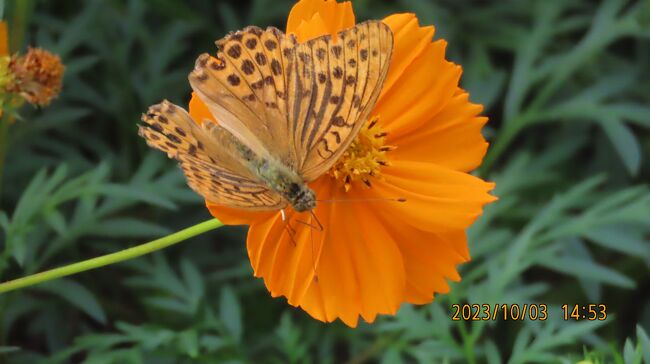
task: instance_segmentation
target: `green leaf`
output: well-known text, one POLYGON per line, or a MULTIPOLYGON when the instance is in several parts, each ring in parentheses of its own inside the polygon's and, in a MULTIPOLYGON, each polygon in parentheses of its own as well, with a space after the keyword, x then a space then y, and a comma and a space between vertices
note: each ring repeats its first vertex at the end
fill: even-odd
POLYGON ((226 286, 221 290, 220 309, 220 318, 227 330, 238 343, 241 339, 242 335, 242 316, 239 302, 233 290, 230 287, 226 286))
POLYGON ((539 336, 534 343, 535 347, 539 349, 549 349, 557 346, 575 343, 580 338, 585 335, 594 331, 599 327, 605 325, 608 321, 582 321, 577 323, 573 322, 567 323, 556 333, 546 336, 539 336))
POLYGON ((198 357, 199 353, 199 345, 198 334, 196 330, 187 330, 180 333, 179 338, 179 348, 190 357, 194 359, 198 357))
POLYGON ((101 323, 106 323, 106 316, 101 306, 92 293, 82 285, 70 279, 64 278, 48 282, 41 285, 34 286, 34 289, 44 291, 59 297, 68 302, 101 323))
POLYGON ((204 283, 202 275, 190 260, 186 259, 182 259, 180 265, 182 277, 188 294, 185 298, 192 304, 193 311, 197 310, 204 295, 204 283))
POLYGON ((200 346, 209 352, 216 352, 221 349, 227 346, 228 344, 226 340, 219 336, 213 335, 202 335, 200 338, 200 346))
POLYGON ((45 214, 45 219, 49 226, 60 235, 64 235, 66 232, 66 222, 64 217, 59 210, 53 210, 45 214))
POLYGON ((485 344, 485 353, 486 359, 488 364, 499 364, 503 363, 503 361, 499 352, 498 348, 492 340, 487 340, 485 344))
POLYGON ((568 257, 557 257, 551 260, 543 260, 538 262, 539 265, 555 271, 604 283, 625 288, 635 288, 635 282, 626 276, 608 267, 591 262, 567 256, 568 257))
POLYGON ((644 239, 641 233, 637 233, 630 226, 616 225, 609 226, 600 226, 592 228, 583 235, 593 242, 604 247, 624 253, 633 256, 650 257, 650 243, 644 239))
POLYGON ((153 237, 161 237, 171 233, 171 230, 167 228, 154 223, 133 218, 114 218, 99 222, 92 230, 93 233, 100 236, 116 238, 130 238, 153 237))
POLYGON ((393 347, 390 347, 384 354, 382 357, 381 364, 399 364, 404 363, 404 362, 401 357, 400 352, 397 348, 393 347))
POLYGON ((24 236, 19 235, 7 240, 9 246, 8 247, 12 257, 13 257, 18 265, 22 267, 24 266, 27 253, 27 245, 24 236))
POLYGON ((649 337, 641 325, 637 325, 636 330, 637 335, 637 339, 640 345, 643 349, 643 362, 646 363, 650 363, 650 339, 649 337))
POLYGON ((642 347, 640 343, 635 347, 631 339, 629 338, 625 341, 623 353, 625 364, 642 364, 642 347))
POLYGON ((166 198, 158 192, 150 190, 137 186, 130 185, 126 186, 112 183, 102 185, 99 189, 99 192, 112 197, 125 199, 131 201, 142 201, 157 206, 169 209, 175 209, 176 205, 170 200, 166 198))
POLYGON ((146 297, 145 302, 153 307, 169 311, 173 313, 184 315, 191 315, 194 311, 190 309, 186 303, 182 301, 177 298, 163 297, 146 297))
POLYGON ((601 127, 612 143, 623 162, 630 175, 635 176, 638 174, 641 164, 641 148, 636 138, 630 129, 624 123, 617 120, 609 120, 600 123, 601 127))

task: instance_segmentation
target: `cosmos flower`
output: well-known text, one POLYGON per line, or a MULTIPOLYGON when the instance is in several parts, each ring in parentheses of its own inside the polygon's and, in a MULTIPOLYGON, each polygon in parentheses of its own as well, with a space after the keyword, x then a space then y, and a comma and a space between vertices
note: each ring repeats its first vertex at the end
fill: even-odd
MULTIPOLYGON (((289 221, 296 234, 291 236, 279 212, 249 212, 232 209, 206 202, 210 212, 225 224, 250 224, 246 246, 255 276, 261 277, 273 297, 285 296, 290 304, 301 308, 318 320, 332 322, 338 318, 351 327, 356 327, 360 315, 366 322, 373 322, 379 314, 395 314, 402 303, 424 304, 432 301, 435 294, 449 291, 447 280, 460 281, 456 266, 470 259, 464 230, 481 214, 484 205, 497 199, 487 193, 495 186, 467 173, 479 166, 488 146, 480 131, 488 118, 479 116, 483 107, 469 102, 469 95, 458 86, 462 67, 445 60, 445 40, 433 41, 434 27, 420 27, 415 14, 396 14, 383 19, 394 34, 394 50, 388 74, 380 97, 364 128, 343 156, 329 172, 310 184, 319 201, 314 212, 324 228, 320 231, 296 221, 310 222, 310 215, 295 216, 289 221)), ((293 8, 287 21, 287 33, 294 33, 300 42, 354 26, 355 18, 350 2, 338 3, 333 0, 301 0, 293 8)), ((194 94, 188 107, 194 120, 214 119, 200 99, 194 94)))

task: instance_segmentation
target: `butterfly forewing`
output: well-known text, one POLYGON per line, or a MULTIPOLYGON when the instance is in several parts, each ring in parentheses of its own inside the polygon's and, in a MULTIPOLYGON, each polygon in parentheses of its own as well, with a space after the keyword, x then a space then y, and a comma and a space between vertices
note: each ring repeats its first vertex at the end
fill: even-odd
MULTIPOLYGON (((391 31, 383 22, 371 21, 360 24, 356 27, 338 34, 338 43, 330 45, 328 69, 333 91, 329 101, 329 105, 321 119, 317 119, 309 138, 306 140, 308 152, 301 168, 301 175, 308 181, 315 179, 327 171, 339 158, 354 139, 373 108, 381 91, 381 87, 386 76, 392 51, 393 40, 391 31)), ((314 46, 309 41, 303 46, 314 46)), ((322 87, 329 87, 327 80, 322 87)))
POLYGON ((211 202, 231 207, 258 210, 271 210, 286 207, 286 202, 276 193, 272 191, 263 183, 244 164, 233 142, 232 135, 218 125, 205 121, 203 127, 196 124, 184 109, 166 101, 160 104, 152 106, 142 118, 144 124, 139 127, 139 134, 146 139, 148 145, 165 152, 171 157, 178 160, 191 188, 211 202))
POLYGON ((332 166, 353 140, 374 106, 387 72, 393 44, 391 30, 380 21, 369 21, 338 33, 336 39, 326 35, 298 45, 293 36, 287 36, 273 27, 264 31, 254 26, 233 34, 217 42, 220 49, 215 58, 203 54, 197 62, 195 70, 190 74, 190 83, 223 127, 229 131, 261 157, 277 160, 300 174, 305 181, 315 180, 332 166))
MULTIPOLYGON (((286 117, 286 93, 280 45, 285 42, 284 36, 278 29, 270 29, 265 32, 256 27, 248 27, 217 42, 220 50, 214 58, 204 53, 197 61, 195 69, 189 77, 192 86, 221 125, 229 131, 261 157, 268 158, 272 155, 292 167, 290 163, 296 159, 295 152, 287 137, 290 133, 286 117), (272 153, 269 146, 273 146, 272 153)), ((286 39, 292 46, 293 42, 286 39)))

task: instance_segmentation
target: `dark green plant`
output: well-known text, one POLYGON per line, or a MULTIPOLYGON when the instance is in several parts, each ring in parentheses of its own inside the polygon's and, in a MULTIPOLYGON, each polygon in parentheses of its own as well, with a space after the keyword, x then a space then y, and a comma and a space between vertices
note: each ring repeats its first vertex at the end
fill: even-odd
MULTIPOLYGON (((380 362, 385 363, 650 363, 650 192, 648 185, 650 174, 650 4, 646 1, 607 0, 439 1, 402 0, 391 2, 357 0, 353 3, 359 18, 380 18, 394 12, 415 11, 422 24, 436 24, 437 36, 449 40, 448 56, 464 66, 463 84, 491 119, 484 131, 492 145, 479 174, 497 183, 498 202, 490 206, 469 232, 472 261, 461 268, 462 280, 431 304, 420 307, 404 305, 397 315, 352 330, 339 323, 322 324, 286 304, 286 299, 272 299, 260 280, 253 278, 245 250, 243 228, 223 228, 161 253, 0 296, 0 363, 236 363, 241 362, 298 363, 380 362), (451 321, 453 303, 531 303, 549 305, 547 321, 451 321), (605 321, 564 322, 560 305, 590 302, 607 303, 609 316, 605 321)), ((121 249, 146 239, 158 237, 210 218, 200 199, 187 186, 175 165, 147 149, 136 133, 136 124, 146 107, 165 98, 181 104, 190 98, 186 77, 199 53, 214 50, 212 42, 228 31, 250 24, 283 26, 292 1, 97 0, 82 2, 23 1, 7 4, 6 16, 19 16, 28 24, 22 44, 37 44, 60 55, 66 67, 63 92, 48 109, 21 109, 21 118, 9 130, 0 206, 0 280, 7 280, 121 249)))

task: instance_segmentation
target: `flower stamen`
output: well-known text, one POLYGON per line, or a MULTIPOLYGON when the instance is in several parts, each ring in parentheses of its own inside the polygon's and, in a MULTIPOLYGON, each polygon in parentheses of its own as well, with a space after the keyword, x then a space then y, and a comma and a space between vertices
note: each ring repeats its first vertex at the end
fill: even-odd
POLYGON ((367 122, 367 125, 362 128, 356 138, 338 161, 331 169, 329 174, 343 186, 346 192, 352 188, 352 183, 356 181, 362 181, 368 188, 372 188, 371 178, 382 178, 380 171, 382 167, 389 166, 385 153, 393 150, 397 147, 384 145, 388 133, 382 130, 378 124, 379 117, 375 116, 367 122))

